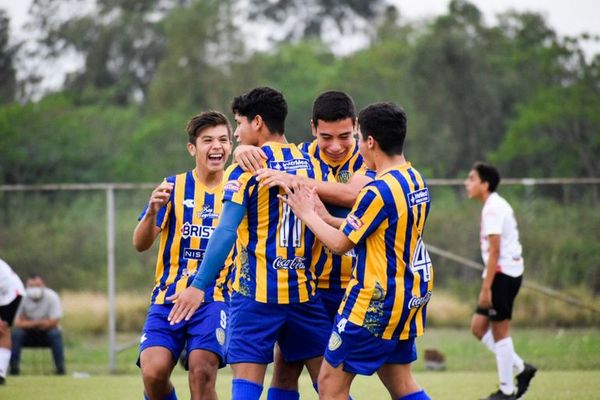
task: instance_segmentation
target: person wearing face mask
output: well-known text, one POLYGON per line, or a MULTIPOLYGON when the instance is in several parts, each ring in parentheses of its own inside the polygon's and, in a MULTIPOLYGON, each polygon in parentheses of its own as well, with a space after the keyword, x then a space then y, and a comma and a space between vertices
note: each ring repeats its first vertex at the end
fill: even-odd
POLYGON ((51 347, 57 375, 65 375, 64 349, 61 330, 59 325, 62 314, 62 308, 58 294, 53 290, 46 287, 45 283, 41 276, 34 274, 26 280, 26 296, 21 305, 14 323, 15 328, 12 332, 12 352, 10 362, 10 373, 17 376, 20 372, 20 356, 22 347, 51 347))
POLYGON ((25 294, 25 290, 23 284, 20 279, 7 263, 0 259, 0 385, 5 384, 6 376, 11 355, 11 340, 10 329, 13 323, 18 308, 22 299, 25 294))

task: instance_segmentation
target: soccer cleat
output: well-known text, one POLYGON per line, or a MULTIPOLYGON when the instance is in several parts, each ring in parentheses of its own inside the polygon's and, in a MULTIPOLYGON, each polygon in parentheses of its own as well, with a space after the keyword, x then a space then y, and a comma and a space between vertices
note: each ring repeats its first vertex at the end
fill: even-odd
POLYGON ((516 400, 521 399, 522 397, 528 389, 531 381, 537 372, 537 368, 531 364, 525 363, 524 365, 524 369, 521 373, 516 376, 517 383, 517 387, 516 400))
POLYGON ((515 394, 509 394, 511 395, 504 394, 501 390, 497 390, 499 391, 493 393, 487 397, 480 399, 481 400, 514 400, 516 399, 515 394))

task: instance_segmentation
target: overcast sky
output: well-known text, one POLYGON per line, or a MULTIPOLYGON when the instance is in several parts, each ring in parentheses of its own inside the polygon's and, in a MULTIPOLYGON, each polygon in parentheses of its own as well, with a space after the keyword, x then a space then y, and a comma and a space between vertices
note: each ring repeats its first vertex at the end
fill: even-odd
MULTIPOLYGON (((592 33, 600 34, 600 1, 594 0, 471 0, 478 8, 484 12, 488 22, 493 22, 493 15, 511 8, 522 11, 529 10, 540 12, 546 15, 551 25, 562 35, 575 35, 586 31, 592 33)), ((445 13, 449 0, 390 0, 398 6, 404 16, 411 19, 437 15, 445 13)), ((0 7, 9 11, 13 25, 13 29, 19 29, 27 18, 27 13, 31 0, 0 0, 0 7)))

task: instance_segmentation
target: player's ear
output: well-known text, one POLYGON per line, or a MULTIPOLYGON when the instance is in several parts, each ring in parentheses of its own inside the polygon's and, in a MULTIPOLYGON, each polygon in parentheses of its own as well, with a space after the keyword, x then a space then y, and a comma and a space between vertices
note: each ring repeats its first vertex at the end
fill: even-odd
POLYGON ((261 129, 264 124, 264 122, 261 116, 259 115, 257 115, 253 118, 252 123, 252 127, 257 131, 261 129))
POLYGON ((311 118, 310 123, 312 134, 316 139, 317 136, 317 127, 315 125, 313 120, 311 118))
POLYGON ((376 143, 377 143, 373 137, 369 135, 367 139, 367 145, 370 150, 373 150, 375 147, 376 143))
POLYGON ((189 153, 192 157, 195 157, 196 153, 196 146, 193 144, 188 142, 187 145, 187 149, 189 153))

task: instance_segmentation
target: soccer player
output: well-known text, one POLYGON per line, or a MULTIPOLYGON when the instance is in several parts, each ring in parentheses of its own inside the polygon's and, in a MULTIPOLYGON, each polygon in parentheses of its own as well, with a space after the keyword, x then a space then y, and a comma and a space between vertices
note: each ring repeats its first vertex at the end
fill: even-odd
MULTIPOLYGON (((314 241, 314 236, 279 198, 283 191, 278 187, 260 186, 252 174, 234 164, 228 168, 225 188, 223 217, 214 234, 219 240, 210 242, 205 259, 191 287, 174 296, 177 302, 168 319, 173 323, 189 318, 202 302, 208 281, 218 273, 219 266, 236 239, 236 270, 230 306, 227 358, 233 369, 232 399, 258 400, 261 394, 267 364, 273 361, 273 348, 276 340, 285 359, 291 362, 305 362, 310 371, 318 371, 331 325, 323 306, 316 296, 316 276, 310 268, 314 241)), ((328 179, 327 167, 286 141, 284 134, 287 105, 282 94, 272 88, 261 87, 235 98, 231 107, 237 123, 235 134, 242 144, 261 146, 267 157, 263 165, 286 172, 289 176, 301 175, 320 180, 328 179)))
POLYGON ((11 356, 11 334, 10 330, 21 302, 26 293, 22 282, 6 262, 0 259, 0 385, 4 385, 11 356))
POLYGON ((227 291, 224 286, 227 271, 224 267, 218 278, 207 282, 203 308, 194 313, 189 320, 174 325, 168 324, 167 317, 173 306, 172 296, 189 286, 205 253, 209 241, 221 216, 224 181, 224 166, 231 152, 231 127, 226 117, 219 112, 209 111, 195 116, 187 123, 188 151, 195 161, 195 168, 190 171, 166 178, 152 193, 148 204, 141 215, 133 236, 133 242, 136 249, 142 251, 149 249, 160 233, 160 245, 156 266, 155 284, 152 294, 150 307, 141 337, 139 364, 142 372, 146 399, 176 399, 175 390, 170 381, 170 376, 185 344, 189 371, 189 382, 192 399, 216 399, 215 383, 218 368, 225 365, 225 334, 227 314, 227 291))
POLYGON ((433 269, 422 236, 430 205, 429 191, 423 178, 403 156, 403 145, 406 133, 406 115, 400 107, 392 103, 377 103, 364 108, 359 115, 359 149, 368 167, 377 171, 377 178, 363 188, 350 214, 343 220, 314 211, 318 201, 313 189, 298 187, 286 190, 287 197, 281 197, 328 248, 338 254, 345 254, 354 247, 357 254, 357 262, 333 327, 319 376, 319 395, 321 399, 347 399, 352 381, 356 374, 371 375, 376 371, 393 399, 412 400, 430 399, 412 377, 411 364, 416 358, 415 338, 423 334, 425 324, 426 308, 433 289, 433 269))
POLYGON ((473 334, 495 353, 500 384, 499 390, 485 399, 491 400, 512 399, 520 399, 528 388, 531 380, 537 371, 536 367, 524 362, 516 352, 510 334, 510 325, 514 300, 520 288, 524 266, 518 229, 513 210, 507 201, 496 192, 500 179, 499 171, 490 164, 478 162, 473 165, 464 184, 469 198, 476 199, 484 204, 481 214, 480 240, 482 257, 486 267, 482 275, 483 279, 477 307, 472 319, 471 328, 473 334), (513 372, 517 373, 517 390, 514 394, 513 372))
MULTIPOLYGON (((335 215, 344 217, 350 212, 350 208, 356 199, 361 188, 375 177, 374 171, 366 169, 362 157, 358 151, 358 144, 355 137, 356 129, 356 113, 352 98, 344 92, 331 90, 320 94, 313 102, 311 129, 315 140, 301 143, 298 147, 313 157, 324 162, 337 183, 325 182, 298 176, 280 176, 277 181, 275 170, 260 168, 260 162, 265 156, 260 147, 239 145, 234 152, 234 157, 245 170, 259 170, 257 177, 267 184, 278 182, 286 185, 296 184, 314 186, 325 201, 343 206, 328 205, 329 210, 335 215)), ((317 241, 313 253, 313 267, 316 271, 318 278, 317 289, 332 323, 341 302, 351 275, 351 271, 355 261, 355 256, 353 252, 343 255, 338 255, 333 253, 317 241)), ((298 380, 303 368, 303 363, 286 363, 280 353, 276 350, 272 381, 268 393, 268 400, 286 400, 298 398, 298 380)), ((317 380, 316 374, 312 378, 316 386, 317 380)))

